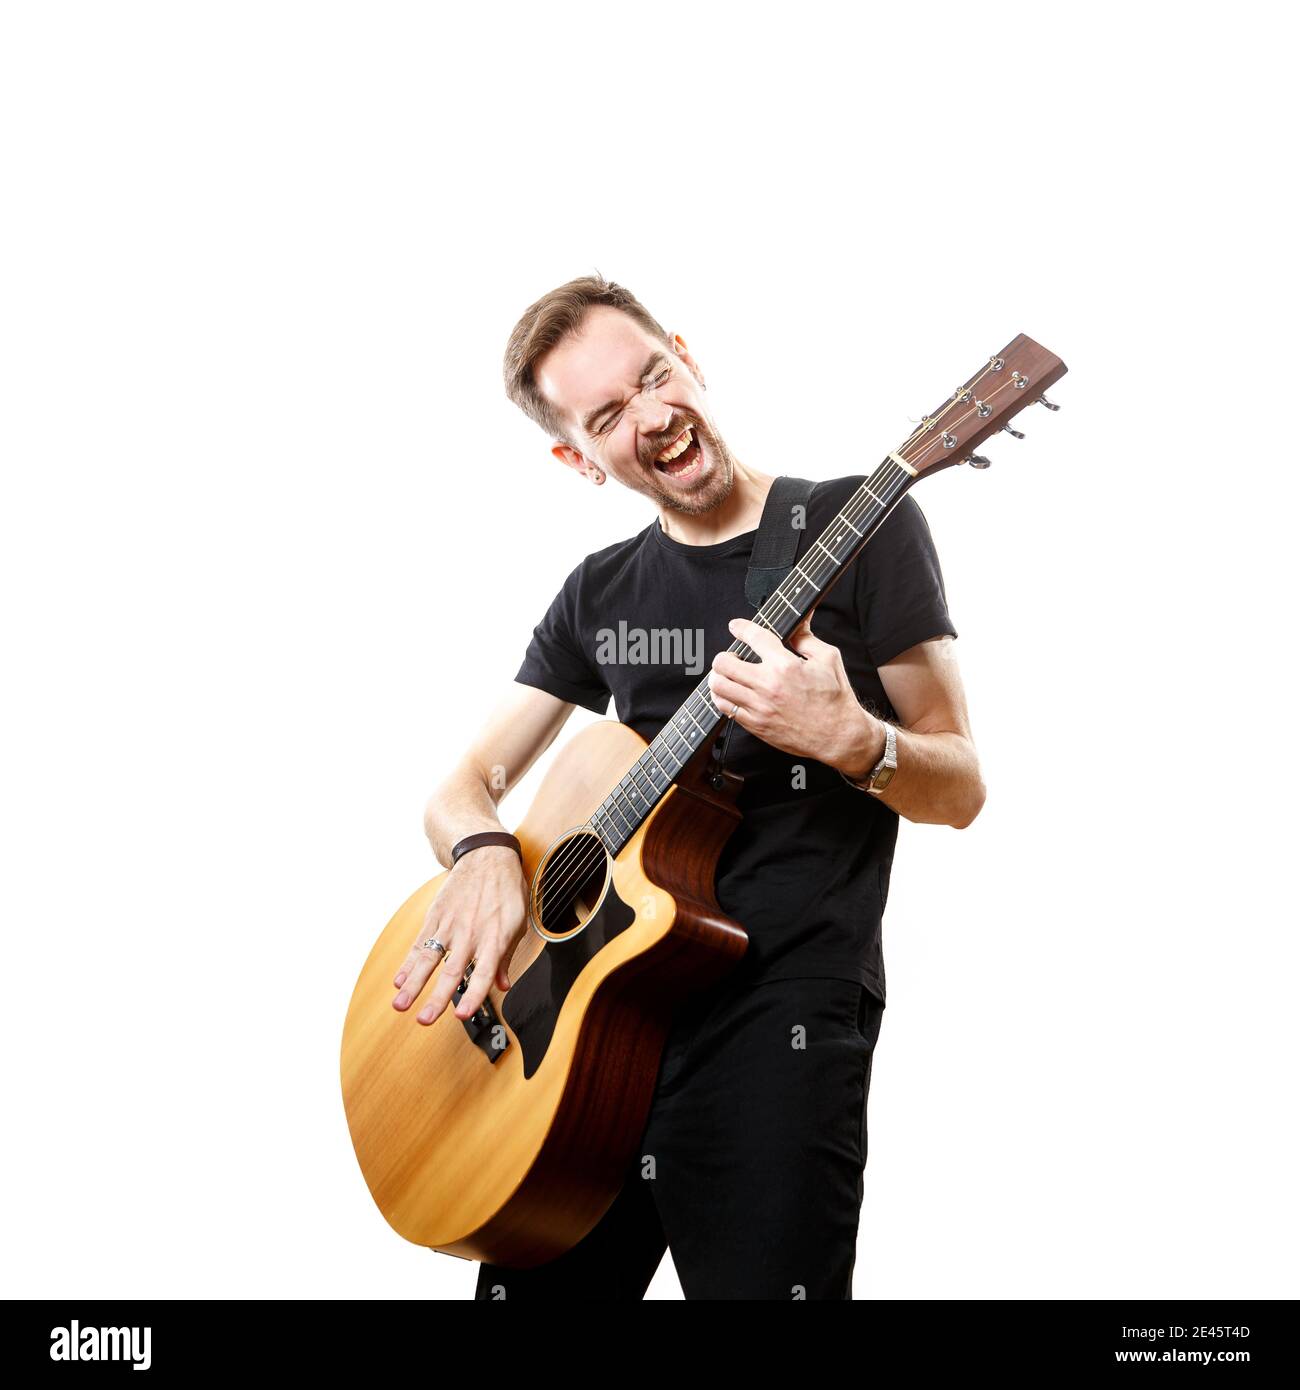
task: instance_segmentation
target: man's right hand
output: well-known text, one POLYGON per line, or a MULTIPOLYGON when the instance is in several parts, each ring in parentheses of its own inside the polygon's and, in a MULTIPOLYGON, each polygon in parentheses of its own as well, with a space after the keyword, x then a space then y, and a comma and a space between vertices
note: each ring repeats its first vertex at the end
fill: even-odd
POLYGON ((511 987, 506 968, 527 926, 528 885, 519 856, 509 847, 490 845, 465 853, 452 869, 426 915, 424 924, 393 982, 400 992, 393 1001, 395 1009, 404 1010, 417 1000, 436 967, 441 966, 427 1002, 416 1017, 421 1024, 433 1024, 447 1006, 471 961, 476 962, 470 983, 455 1012, 460 1019, 467 1019, 479 1008, 493 983, 503 990, 511 987), (421 943, 435 936, 447 950, 446 955, 421 943))

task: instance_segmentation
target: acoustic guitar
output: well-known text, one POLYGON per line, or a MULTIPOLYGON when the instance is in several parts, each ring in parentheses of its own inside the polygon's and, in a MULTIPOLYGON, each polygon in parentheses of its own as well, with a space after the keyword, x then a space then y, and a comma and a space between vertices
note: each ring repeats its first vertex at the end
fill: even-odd
MULTIPOLYGON (((529 885, 528 926, 510 959, 510 990, 493 987, 471 1019, 459 1020, 449 1006, 431 1026, 392 1008, 392 980, 448 875, 441 872, 414 892, 388 922, 365 961, 350 1001, 341 1047, 341 1089, 351 1139, 370 1194, 390 1225, 403 1238, 445 1253, 513 1268, 533 1267, 566 1252, 593 1228, 617 1195, 647 1121, 672 1011, 682 997, 721 978, 747 950, 746 930, 721 912, 713 892, 720 851, 741 817, 734 800, 742 780, 719 762, 719 736, 728 722, 713 703, 706 676, 651 742, 611 719, 590 725, 559 751, 517 830, 529 885)), ((876 468, 753 617, 784 641, 829 590, 916 480, 960 463, 989 466, 973 449, 1001 429, 1032 402, 1057 410, 1042 394, 1068 370, 1061 360, 1022 334, 984 364, 876 468)), ((728 649, 745 660, 758 659, 745 643, 728 649)), ((459 1003, 472 973, 472 963, 452 999, 459 1003)))

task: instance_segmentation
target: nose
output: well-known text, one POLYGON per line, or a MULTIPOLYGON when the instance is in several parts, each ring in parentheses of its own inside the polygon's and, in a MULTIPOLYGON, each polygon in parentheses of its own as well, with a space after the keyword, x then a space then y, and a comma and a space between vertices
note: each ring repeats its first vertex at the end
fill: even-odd
POLYGON ((673 417, 673 407, 660 399, 651 389, 640 393, 634 398, 631 406, 637 413, 637 417, 643 427, 643 432, 661 434, 669 428, 673 417))

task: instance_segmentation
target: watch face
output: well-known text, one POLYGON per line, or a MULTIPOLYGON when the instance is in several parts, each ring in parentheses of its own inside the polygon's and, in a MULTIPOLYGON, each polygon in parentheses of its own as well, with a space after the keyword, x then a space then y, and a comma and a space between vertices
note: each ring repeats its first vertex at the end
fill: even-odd
POLYGON ((882 790, 888 786, 894 775, 896 769, 886 766, 880 770, 872 783, 873 789, 882 790))

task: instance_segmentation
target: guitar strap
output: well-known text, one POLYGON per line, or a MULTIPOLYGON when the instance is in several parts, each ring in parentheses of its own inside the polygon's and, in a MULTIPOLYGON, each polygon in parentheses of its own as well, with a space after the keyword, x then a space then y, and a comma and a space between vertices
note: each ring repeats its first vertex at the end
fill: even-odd
POLYGON ((814 482, 782 475, 774 480, 769 490, 753 546, 745 586, 746 598, 757 609, 763 605, 792 568, 805 525, 794 525, 796 518, 793 509, 797 506, 803 509, 797 518, 800 523, 806 523, 806 506, 814 488, 814 482))
MULTIPOLYGON (((806 524, 806 507, 815 485, 812 481, 785 476, 775 478, 769 490, 754 541, 745 583, 746 598, 757 609, 761 608, 792 568, 806 524), (796 518, 794 507, 803 508, 796 518)), ((712 773, 717 786, 721 786, 721 770, 725 763, 734 721, 727 718, 720 738, 714 744, 711 757, 712 773)))

